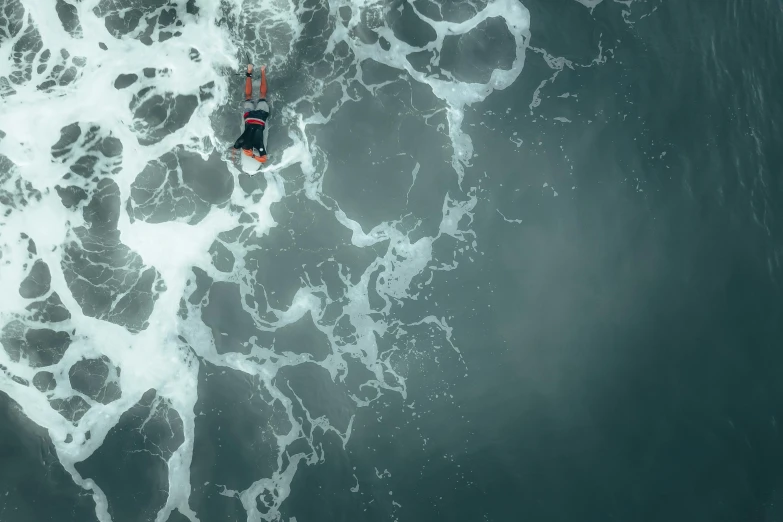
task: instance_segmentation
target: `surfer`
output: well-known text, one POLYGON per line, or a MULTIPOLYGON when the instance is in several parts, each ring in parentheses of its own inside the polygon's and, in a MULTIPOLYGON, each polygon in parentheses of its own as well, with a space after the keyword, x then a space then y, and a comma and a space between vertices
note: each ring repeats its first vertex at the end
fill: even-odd
POLYGON ((261 66, 261 80, 259 92, 260 97, 256 102, 252 98, 252 81, 253 65, 248 63, 245 84, 245 98, 241 106, 243 117, 241 126, 242 134, 235 142, 233 148, 242 150, 245 155, 264 164, 267 160, 267 151, 266 147, 268 134, 267 120, 269 116, 269 105, 266 100, 267 90, 265 71, 265 66, 261 66))

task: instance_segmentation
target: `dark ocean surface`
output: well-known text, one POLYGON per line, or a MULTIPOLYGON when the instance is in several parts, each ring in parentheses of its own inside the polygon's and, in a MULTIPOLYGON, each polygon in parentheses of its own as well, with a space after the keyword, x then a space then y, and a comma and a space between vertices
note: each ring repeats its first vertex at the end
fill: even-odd
MULTIPOLYGON (((225 149, 235 138, 242 78, 222 69, 230 93, 210 117, 218 144, 206 149, 208 160, 176 148, 129 191, 109 178, 82 189, 85 219, 98 239, 83 249, 115 260, 116 287, 107 302, 126 292, 142 297, 118 311, 78 285, 78 254, 63 257, 65 279, 85 315, 121 325, 133 333, 146 330, 161 280, 109 240, 121 213, 155 224, 179 216, 196 224, 214 207, 233 212, 241 226, 206 244, 214 270, 209 276, 197 259, 175 321, 202 321, 214 348, 201 350, 190 326, 177 329, 184 359, 192 363, 196 397, 191 413, 179 411, 168 390, 149 389, 118 413, 100 446, 75 460, 73 471, 97 484, 108 499, 105 509, 71 477, 47 429, 32 421, 26 393, 51 393, 39 371, 31 382, 10 363, 36 359, 32 352, 69 350, 67 343, 13 336, 10 311, 3 309, 4 380, 0 380, 0 522, 139 522, 330 521, 783 522, 783 146, 783 4, 774 0, 605 0, 592 7, 573 0, 523 0, 531 20, 523 70, 512 84, 465 108, 461 130, 472 139, 473 155, 459 180, 444 102, 426 85, 385 64, 362 62, 363 84, 350 79, 330 91, 329 77, 353 78, 358 65, 352 57, 315 58, 336 26, 326 2, 294 2, 302 31, 288 53, 280 35, 237 49, 269 58, 273 109, 270 143, 274 163, 297 141, 298 118, 335 110, 323 124, 311 124, 300 134, 316 145, 313 174, 294 163, 276 172, 285 194, 269 208, 277 226, 254 238, 250 204, 278 185, 271 175, 233 171, 225 149), (419 267, 403 246, 388 254, 393 238, 359 246, 336 216, 338 207, 366 233, 377 226, 401 231, 411 243, 432 237, 432 256, 419 267), (361 338, 365 317, 374 320, 378 357, 389 362, 379 382, 367 360, 346 356, 347 370, 334 370, 332 354, 361 338), (170 460, 187 439, 190 414, 195 422, 189 492, 163 514, 171 490, 170 460), (289 323, 277 321, 306 287, 320 289, 324 302, 289 323), (141 194, 159 182, 172 182, 179 161, 185 191, 146 205, 141 194), (252 363, 253 345, 271 349, 275 376, 241 370, 252 363), (368 276, 367 313, 348 314, 348 308, 363 273, 368 276), (456 223, 445 223, 446 200, 468 205, 456 223), (302 432, 278 453, 279 438, 294 427, 302 432), (410 276, 410 293, 392 286, 410 276), (290 487, 271 479, 291 472, 290 487), (222 272, 238 279, 214 280, 222 272), (249 200, 230 199, 241 190, 249 200)), ((492 70, 512 67, 515 39, 498 17, 466 35, 445 37, 439 65, 460 81, 488 83, 492 70)), ((100 353, 82 376, 73 368, 46 370, 80 392, 84 407, 115 402, 106 383, 133 370, 100 353)), ((404 2, 379 3, 385 17, 368 31, 387 24, 402 41, 419 46, 435 38, 404 2)), ((440 13, 449 20, 469 19, 485 5, 444 1, 440 13)), ((242 20, 235 5, 221 23, 238 43, 246 29, 265 20, 242 20)), ((79 405, 56 403, 49 401, 81 434, 79 405)), ((439 12, 435 4, 415 3, 421 15, 439 12)), ((0 20, 8 20, 16 2, 5 0, 0 20)), ((3 295, 20 293, 0 278, 3 295)), ((0 173, 8 195, 15 178, 0 173)), ((15 129, 1 127, 3 140, 12 140, 15 129)))

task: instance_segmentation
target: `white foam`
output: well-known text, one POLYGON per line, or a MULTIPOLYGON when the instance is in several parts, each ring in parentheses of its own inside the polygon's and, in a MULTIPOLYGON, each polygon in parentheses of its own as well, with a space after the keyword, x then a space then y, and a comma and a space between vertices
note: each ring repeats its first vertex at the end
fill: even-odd
MULTIPOLYGON (((281 457, 272 477, 260 477, 243 491, 222 491, 240 498, 251 520, 275 520, 301 460, 313 464, 324 458, 312 431, 334 432, 345 446, 350 441, 353 419, 344 431, 334 427, 326 417, 314 418, 298 399, 313 430, 308 434, 294 412, 291 398, 276 387, 273 380, 281 368, 312 361, 311 356, 280 355, 253 340, 251 354, 218 354, 211 330, 201 321, 201 304, 186 301, 195 290, 192 267, 200 267, 214 279, 239 284, 243 307, 260 330, 278 329, 312 315, 314 325, 329 339, 332 352, 321 364, 335 382, 346 379, 349 358, 362 364, 372 375, 363 387, 376 390, 376 397, 360 398, 356 389, 348 393, 359 409, 387 392, 408 396, 405 374, 376 343, 396 323, 392 313, 433 281, 433 271, 457 268, 458 261, 435 268, 433 246, 445 235, 461 242, 460 252, 475 247, 475 235, 470 229, 477 198, 473 189, 443 198, 438 235, 412 241, 396 222, 384 222, 367 231, 339 208, 339 201, 326 204, 322 192, 323 177, 335 174, 308 130, 327 123, 348 102, 348 77, 336 78, 343 88, 343 96, 328 113, 302 117, 285 106, 274 117, 287 124, 291 146, 273 153, 269 164, 240 164, 241 168, 267 180, 263 195, 245 193, 235 182, 229 205, 214 208, 196 225, 176 221, 154 224, 130 218, 126 210, 133 182, 149 163, 178 147, 207 156, 213 149, 224 150, 210 119, 220 107, 237 104, 224 71, 235 67, 239 39, 217 20, 239 13, 239 27, 257 33, 259 51, 269 57, 270 71, 283 66, 304 28, 297 18, 305 7, 283 0, 246 5, 239 0, 227 4, 214 0, 198 1, 199 16, 188 15, 180 4, 181 35, 149 46, 132 37, 115 39, 93 10, 99 0, 85 0, 75 4, 83 35, 74 38, 63 30, 52 1, 26 0, 22 32, 0 43, 0 78, 13 73, 12 49, 30 23, 35 26, 51 56, 45 64, 40 51, 34 58, 29 81, 11 85, 16 93, 2 98, 0 153, 16 165, 2 187, 13 194, 16 181, 26 182, 41 195, 23 207, 19 194, 14 212, 0 218, 0 280, 5 299, 0 300, 0 326, 15 320, 40 328, 24 310, 31 302, 16 291, 36 258, 48 263, 51 274, 50 294, 57 292, 72 318, 49 327, 75 333, 63 360, 45 369, 57 375, 57 386, 49 397, 74 397, 67 375, 71 366, 83 358, 106 356, 120 371, 121 398, 106 405, 85 398, 90 408, 77 423, 68 422, 36 388, 12 380, 13 376, 31 380, 37 371, 25 359, 14 361, 0 349, 0 389, 18 402, 26 415, 49 431, 61 462, 79 485, 93 492, 100 522, 109 521, 108 502, 99 485, 79 475, 74 464, 92 455, 121 417, 151 387, 183 420, 185 441, 169 460, 169 498, 156 519, 163 522, 175 508, 194 522, 199 516, 189 508, 190 479, 198 385, 198 358, 258 377, 272 397, 287 413, 291 426, 289 433, 276 434, 278 456, 296 439, 305 439, 311 453, 293 455, 285 466, 281 457), (269 307, 272 323, 246 304, 244 296, 255 290, 243 260, 249 248, 241 243, 225 243, 237 259, 232 272, 225 274, 214 268, 208 251, 220 233, 244 226, 260 244, 276 224, 270 208, 287 196, 282 171, 292 166, 301 169, 303 194, 332 211, 335 221, 351 231, 351 244, 364 249, 388 240, 388 247, 356 279, 347 275, 348 268, 338 264, 343 291, 342 317, 347 318, 353 330, 351 337, 337 333, 336 321, 325 321, 325 308, 331 303, 325 286, 303 281, 289 308, 278 310, 269 307), (96 142, 110 137, 122 142, 122 156, 98 157, 95 169, 118 186, 121 205, 118 226, 121 242, 139 255, 145 267, 155 267, 162 285, 145 328, 140 333, 85 313, 72 293, 64 269, 64 247, 80 243, 75 229, 87 226, 81 208, 65 209, 54 187, 59 184, 77 186, 93 194, 96 182, 70 173, 80 157, 96 154, 96 142), (153 96, 201 96, 201 87, 211 82, 211 98, 201 100, 187 124, 150 144, 146 139, 160 127, 138 127, 131 105, 134 98, 149 99, 153 96), (43 90, 37 88, 60 62, 79 71, 72 83, 43 90), (61 137, 60 130, 77 122, 82 133, 57 159, 49 153, 61 137), (114 89, 114 81, 122 74, 137 74, 137 81, 125 89, 114 89), (259 513, 255 499, 266 493, 273 495, 267 513, 259 513), (369 305, 371 289, 385 303, 380 312, 369 305), (36 242, 37 254, 29 255, 23 233, 36 242), (258 17, 262 16, 273 37, 259 31, 258 17), (255 218, 253 224, 240 224, 240 211, 255 218), (153 80, 141 74, 146 67, 158 71, 153 80), (178 315, 183 298, 188 311, 186 320, 178 315), (191 60, 191 48, 198 50, 200 60, 191 60), (421 283, 416 277, 429 271, 429 278, 421 283), (61 60, 61 49, 67 49, 70 57, 61 60)), ((358 63, 369 58, 399 70, 402 77, 429 86, 445 108, 454 170, 460 184, 474 154, 472 139, 462 128, 466 108, 511 85, 522 71, 529 38, 529 13, 517 0, 493 0, 473 17, 460 23, 430 20, 414 7, 414 14, 434 29, 437 37, 419 49, 399 40, 385 24, 376 31, 391 44, 388 51, 350 36, 365 10, 383 9, 383 5, 366 0, 328 3, 329 15, 339 21, 341 5, 353 9, 346 27, 338 21, 329 37, 330 50, 345 41, 358 63), (494 70, 486 84, 439 79, 414 69, 405 55, 424 50, 436 51, 435 66, 446 36, 466 34, 494 16, 503 19, 515 42, 515 57, 509 70, 494 70)), ((443 316, 427 315, 407 326, 436 327, 458 355, 449 324, 443 316)), ((413 190, 422 165, 416 161, 408 194, 413 190)), ((307 99, 315 99, 326 86, 316 84, 307 99)), ((228 168, 235 177, 241 173, 232 163, 228 168)))
MULTIPOLYGON (((435 95, 447 104, 448 130, 453 149, 452 163, 461 183, 464 173, 464 166, 468 165, 473 153, 472 139, 461 128, 465 107, 485 99, 494 90, 501 90, 512 84, 521 72, 530 35, 529 30, 530 21, 527 9, 516 0, 492 0, 475 16, 461 23, 431 20, 410 4, 417 16, 435 30, 437 38, 421 47, 414 47, 396 38, 392 29, 385 26, 376 29, 377 33, 391 43, 389 51, 384 50, 379 43, 369 44, 348 37, 348 32, 360 23, 362 9, 372 5, 368 3, 354 4, 357 8, 345 28, 339 25, 330 38, 330 47, 341 41, 347 42, 359 61, 369 58, 405 72, 413 80, 429 85, 435 95), (487 84, 461 82, 454 80, 442 80, 414 69, 407 59, 408 53, 424 51, 439 51, 446 36, 467 34, 488 18, 501 17, 515 41, 515 57, 510 70, 494 69, 487 84)), ((338 17, 341 3, 330 4, 331 15, 338 17)), ((439 52, 433 60, 433 65, 439 65, 439 52)))
POLYGON ((604 0, 575 0, 579 3, 583 5, 591 10, 593 9, 603 1, 604 0))

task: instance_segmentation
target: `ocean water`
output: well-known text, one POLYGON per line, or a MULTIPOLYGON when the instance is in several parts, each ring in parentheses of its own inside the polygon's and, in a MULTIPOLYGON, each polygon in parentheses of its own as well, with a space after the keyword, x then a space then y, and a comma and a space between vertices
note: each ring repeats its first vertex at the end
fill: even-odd
POLYGON ((775 0, 383 0, 0 0, 0 522, 435 521, 783 521, 783 253, 781 153, 783 9, 775 0), (261 167, 229 151, 239 131, 245 56, 267 66, 271 104, 269 162, 261 167))

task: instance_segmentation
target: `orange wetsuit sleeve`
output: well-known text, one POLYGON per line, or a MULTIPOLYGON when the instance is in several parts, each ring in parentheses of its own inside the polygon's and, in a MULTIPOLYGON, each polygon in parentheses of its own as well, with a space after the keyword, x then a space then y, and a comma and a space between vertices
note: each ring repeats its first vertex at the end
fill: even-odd
POLYGON ((266 99, 267 91, 267 87, 265 71, 265 66, 261 66, 261 73, 260 94, 260 98, 262 99, 266 99))

